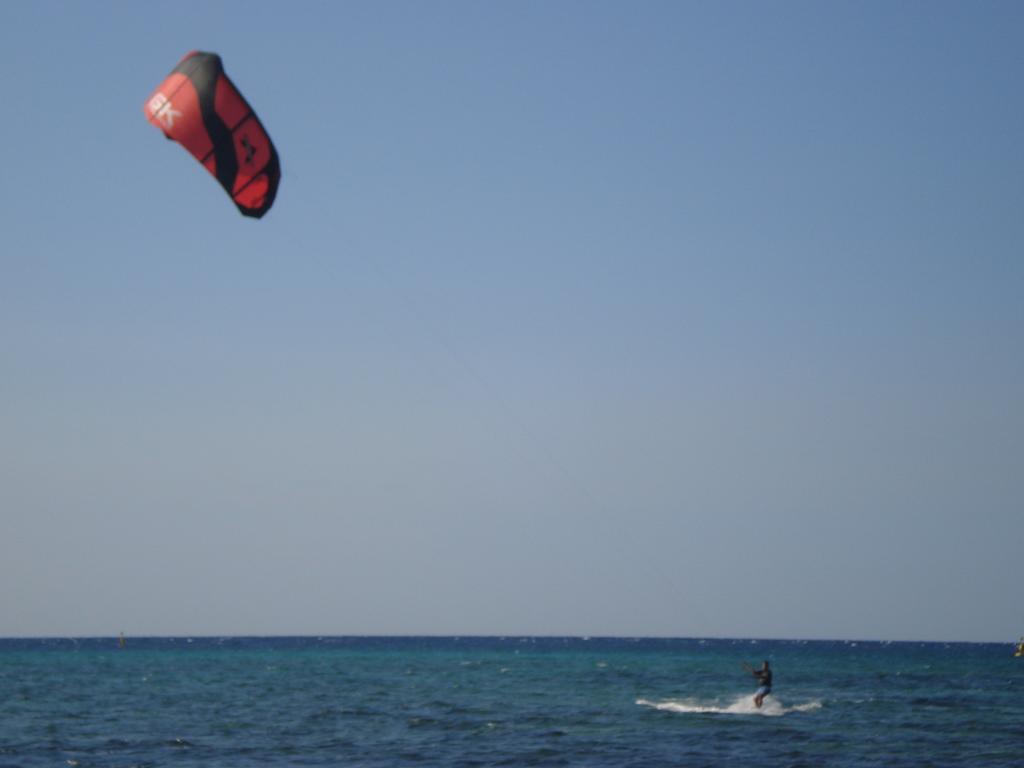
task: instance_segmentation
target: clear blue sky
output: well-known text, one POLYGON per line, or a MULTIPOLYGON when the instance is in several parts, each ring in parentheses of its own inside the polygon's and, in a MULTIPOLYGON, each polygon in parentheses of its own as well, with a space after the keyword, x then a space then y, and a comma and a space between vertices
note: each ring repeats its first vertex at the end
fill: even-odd
POLYGON ((919 2, 95 3, 3 2, 0 17, 0 635, 295 633, 549 634, 1011 640, 1024 631, 1020 565, 1024 542, 1024 4, 919 2), (211 177, 144 120, 142 103, 184 53, 213 50, 263 119, 281 154, 283 177, 276 205, 263 221, 243 220, 211 177))

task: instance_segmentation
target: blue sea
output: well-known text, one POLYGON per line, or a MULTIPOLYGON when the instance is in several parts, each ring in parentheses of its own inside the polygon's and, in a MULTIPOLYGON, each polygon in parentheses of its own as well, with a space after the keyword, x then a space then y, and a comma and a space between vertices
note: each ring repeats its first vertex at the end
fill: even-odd
POLYGON ((0 766, 177 766, 787 766, 1024 766, 1024 659, 1013 658, 1011 645, 682 639, 410 637, 128 638, 123 649, 116 638, 0 640, 0 766), (775 674, 774 691, 760 711, 751 705, 755 681, 740 665, 770 660, 775 674))

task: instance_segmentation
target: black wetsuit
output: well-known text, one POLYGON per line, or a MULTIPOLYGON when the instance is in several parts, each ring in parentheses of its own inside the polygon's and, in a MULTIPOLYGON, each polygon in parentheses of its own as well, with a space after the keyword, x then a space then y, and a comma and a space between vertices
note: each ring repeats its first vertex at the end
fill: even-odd
POLYGON ((766 687, 770 693, 772 685, 772 672, 770 669, 766 670, 755 670, 753 673, 758 680, 761 686, 766 687))

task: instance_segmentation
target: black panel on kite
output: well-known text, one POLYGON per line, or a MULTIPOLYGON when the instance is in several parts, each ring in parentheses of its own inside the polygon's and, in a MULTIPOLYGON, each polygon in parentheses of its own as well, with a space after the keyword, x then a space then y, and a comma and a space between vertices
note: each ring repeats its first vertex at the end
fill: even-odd
POLYGON ((261 122, 247 102, 224 72, 221 60, 217 54, 194 51, 186 55, 146 102, 144 111, 149 121, 161 129, 168 138, 179 142, 216 178, 244 215, 260 219, 274 203, 280 177, 280 164, 276 150, 261 122))

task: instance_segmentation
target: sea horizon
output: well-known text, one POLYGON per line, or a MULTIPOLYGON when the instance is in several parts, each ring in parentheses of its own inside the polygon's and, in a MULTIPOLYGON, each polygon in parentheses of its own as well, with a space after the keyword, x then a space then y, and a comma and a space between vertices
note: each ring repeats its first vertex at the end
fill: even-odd
POLYGON ((1000 645, 1017 643, 1017 637, 1001 640, 973 640, 951 639, 843 637, 808 637, 701 635, 521 633, 336 633, 329 632, 309 633, 274 632, 268 633, 220 633, 216 632, 132 633, 118 631, 110 634, 50 634, 0 635, 0 641, 117 639, 122 635, 127 639, 247 639, 319 639, 332 638, 375 639, 516 639, 531 638, 551 640, 566 639, 590 641, 612 640, 617 641, 642 640, 732 642, 823 643, 936 644, 1000 645))

